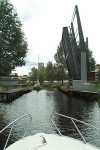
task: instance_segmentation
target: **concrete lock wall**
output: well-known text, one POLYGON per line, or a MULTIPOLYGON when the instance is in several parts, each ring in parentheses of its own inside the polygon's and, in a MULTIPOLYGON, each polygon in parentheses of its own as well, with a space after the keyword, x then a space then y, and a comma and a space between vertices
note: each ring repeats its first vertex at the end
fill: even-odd
POLYGON ((87 69, 86 56, 86 52, 81 52, 81 80, 87 81, 87 69))
POLYGON ((80 80, 73 80, 72 85, 73 90, 87 91, 93 90, 94 88, 94 84, 88 83, 84 81, 80 80))
POLYGON ((4 77, 0 77, 0 85, 3 86, 13 86, 18 85, 19 81, 17 78, 4 77))

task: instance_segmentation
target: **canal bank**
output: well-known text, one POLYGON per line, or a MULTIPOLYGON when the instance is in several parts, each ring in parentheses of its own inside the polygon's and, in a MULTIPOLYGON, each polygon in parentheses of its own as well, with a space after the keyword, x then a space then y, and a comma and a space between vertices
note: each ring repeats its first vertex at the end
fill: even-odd
POLYGON ((0 102, 5 102, 3 103, 7 102, 11 102, 17 98, 23 95, 24 94, 29 92, 32 91, 33 87, 27 87, 23 88, 20 88, 12 89, 5 91, 0 91, 0 102))
POLYGON ((79 90, 81 89, 75 90, 78 88, 74 89, 70 86, 68 85, 70 84, 64 84, 63 87, 61 83, 56 83, 56 84, 52 82, 50 83, 48 85, 48 83, 40 85, 39 87, 33 88, 33 90, 35 90, 39 91, 43 89, 50 90, 55 90, 53 91, 57 90, 65 94, 70 97, 74 97, 82 99, 80 98, 83 98, 85 100, 91 100, 89 101, 94 100, 96 100, 100 98, 100 92, 98 91, 96 92, 95 88, 92 90, 94 91, 85 89, 81 90, 83 89, 79 90))
POLYGON ((85 100, 91 100, 89 101, 94 100, 96 100, 100 98, 100 93, 98 92, 87 91, 83 91, 79 90, 81 91, 77 90, 69 89, 62 87, 58 87, 58 90, 67 95, 71 97, 82 98, 85 100))

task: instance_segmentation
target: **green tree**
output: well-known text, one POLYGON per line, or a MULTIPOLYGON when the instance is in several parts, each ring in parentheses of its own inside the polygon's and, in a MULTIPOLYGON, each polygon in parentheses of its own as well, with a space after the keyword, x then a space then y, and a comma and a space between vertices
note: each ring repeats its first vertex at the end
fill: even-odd
POLYGON ((66 79, 66 75, 67 76, 65 72, 65 70, 62 64, 55 64, 55 68, 54 66, 55 70, 55 80, 60 81, 62 81, 62 86, 63 84, 63 80, 66 79))
POLYGON ((43 66, 40 68, 38 68, 38 77, 40 84, 41 82, 42 84, 45 79, 45 67, 43 66))
POLYGON ((63 80, 67 78, 67 74, 66 73, 67 67, 65 57, 64 52, 61 46, 58 46, 56 54, 54 56, 55 60, 57 64, 56 65, 56 80, 60 81, 61 79, 62 83, 63 85, 63 80))
POLYGON ((34 67, 30 70, 32 71, 29 73, 30 79, 33 83, 35 83, 33 82, 38 80, 38 69, 34 67))
POLYGON ((45 79, 45 67, 41 68, 42 69, 38 69, 34 67, 30 70, 32 71, 29 73, 30 79, 34 84, 34 81, 38 81, 39 79, 40 84, 41 82, 42 84, 45 79))
POLYGON ((54 77, 55 79, 54 74, 55 70, 54 69, 52 62, 48 62, 46 68, 45 72, 46 70, 46 78, 47 80, 52 82, 53 80, 54 82, 54 77))
POLYGON ((97 73, 97 79, 100 83, 100 68, 97 73))
POLYGON ((10 4, 8 0, 4 0, 0 1, 0 75, 1 75, 5 76, 10 74, 13 69, 17 66, 21 66, 25 64, 24 57, 26 56, 27 48, 27 43, 24 37, 23 31, 21 29, 22 25, 20 21, 19 20, 18 16, 12 4, 10 4))
POLYGON ((44 70, 40 70, 39 72, 38 70, 38 74, 39 82, 42 83, 43 83, 43 82, 45 78, 44 74, 45 76, 45 74, 44 70))
POLYGON ((92 51, 88 50, 89 56, 89 63, 88 61, 89 65, 89 71, 94 71, 95 70, 95 66, 96 62, 93 56, 93 55, 92 51))
POLYGON ((61 46, 58 46, 56 54, 54 56, 55 60, 57 64, 61 64, 62 66, 66 68, 66 62, 64 52, 61 46))

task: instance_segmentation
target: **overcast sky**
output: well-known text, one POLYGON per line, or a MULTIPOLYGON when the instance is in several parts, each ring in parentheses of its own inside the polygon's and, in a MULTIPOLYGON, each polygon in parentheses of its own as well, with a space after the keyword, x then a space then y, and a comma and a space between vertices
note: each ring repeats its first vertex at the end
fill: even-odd
POLYGON ((38 61, 38 56, 40 62, 43 61, 41 62, 53 61, 54 59, 53 57, 59 43, 61 39, 62 31, 62 27, 65 26, 69 26, 70 24, 71 18, 73 13, 74 7, 77 4, 79 6, 79 10, 82 24, 84 33, 84 37, 88 36, 89 40, 89 48, 92 50, 97 63, 100 63, 100 57, 99 59, 100 49, 100 14, 100 1, 98 0, 10 0, 14 6, 14 7, 17 11, 19 17, 23 25, 23 29, 28 42, 28 45, 29 51, 25 60, 27 61, 26 66, 19 68, 17 68, 18 73, 21 74, 27 74, 32 66, 32 63, 37 63, 38 61))

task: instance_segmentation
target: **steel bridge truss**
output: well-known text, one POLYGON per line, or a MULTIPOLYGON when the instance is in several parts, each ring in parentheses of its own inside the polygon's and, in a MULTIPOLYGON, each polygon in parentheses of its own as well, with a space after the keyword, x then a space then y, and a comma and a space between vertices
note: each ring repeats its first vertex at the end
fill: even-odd
POLYGON ((64 51, 66 62, 68 70, 70 77, 74 80, 87 80, 88 66, 87 64, 88 60, 88 43, 87 41, 89 40, 84 41, 84 37, 82 27, 79 13, 78 6, 75 6, 74 12, 72 18, 70 27, 63 27, 62 40, 61 38, 60 46, 64 51), (74 21, 76 17, 76 24, 77 28, 75 32, 74 24, 74 21), (78 41, 77 39, 78 37, 78 41))

